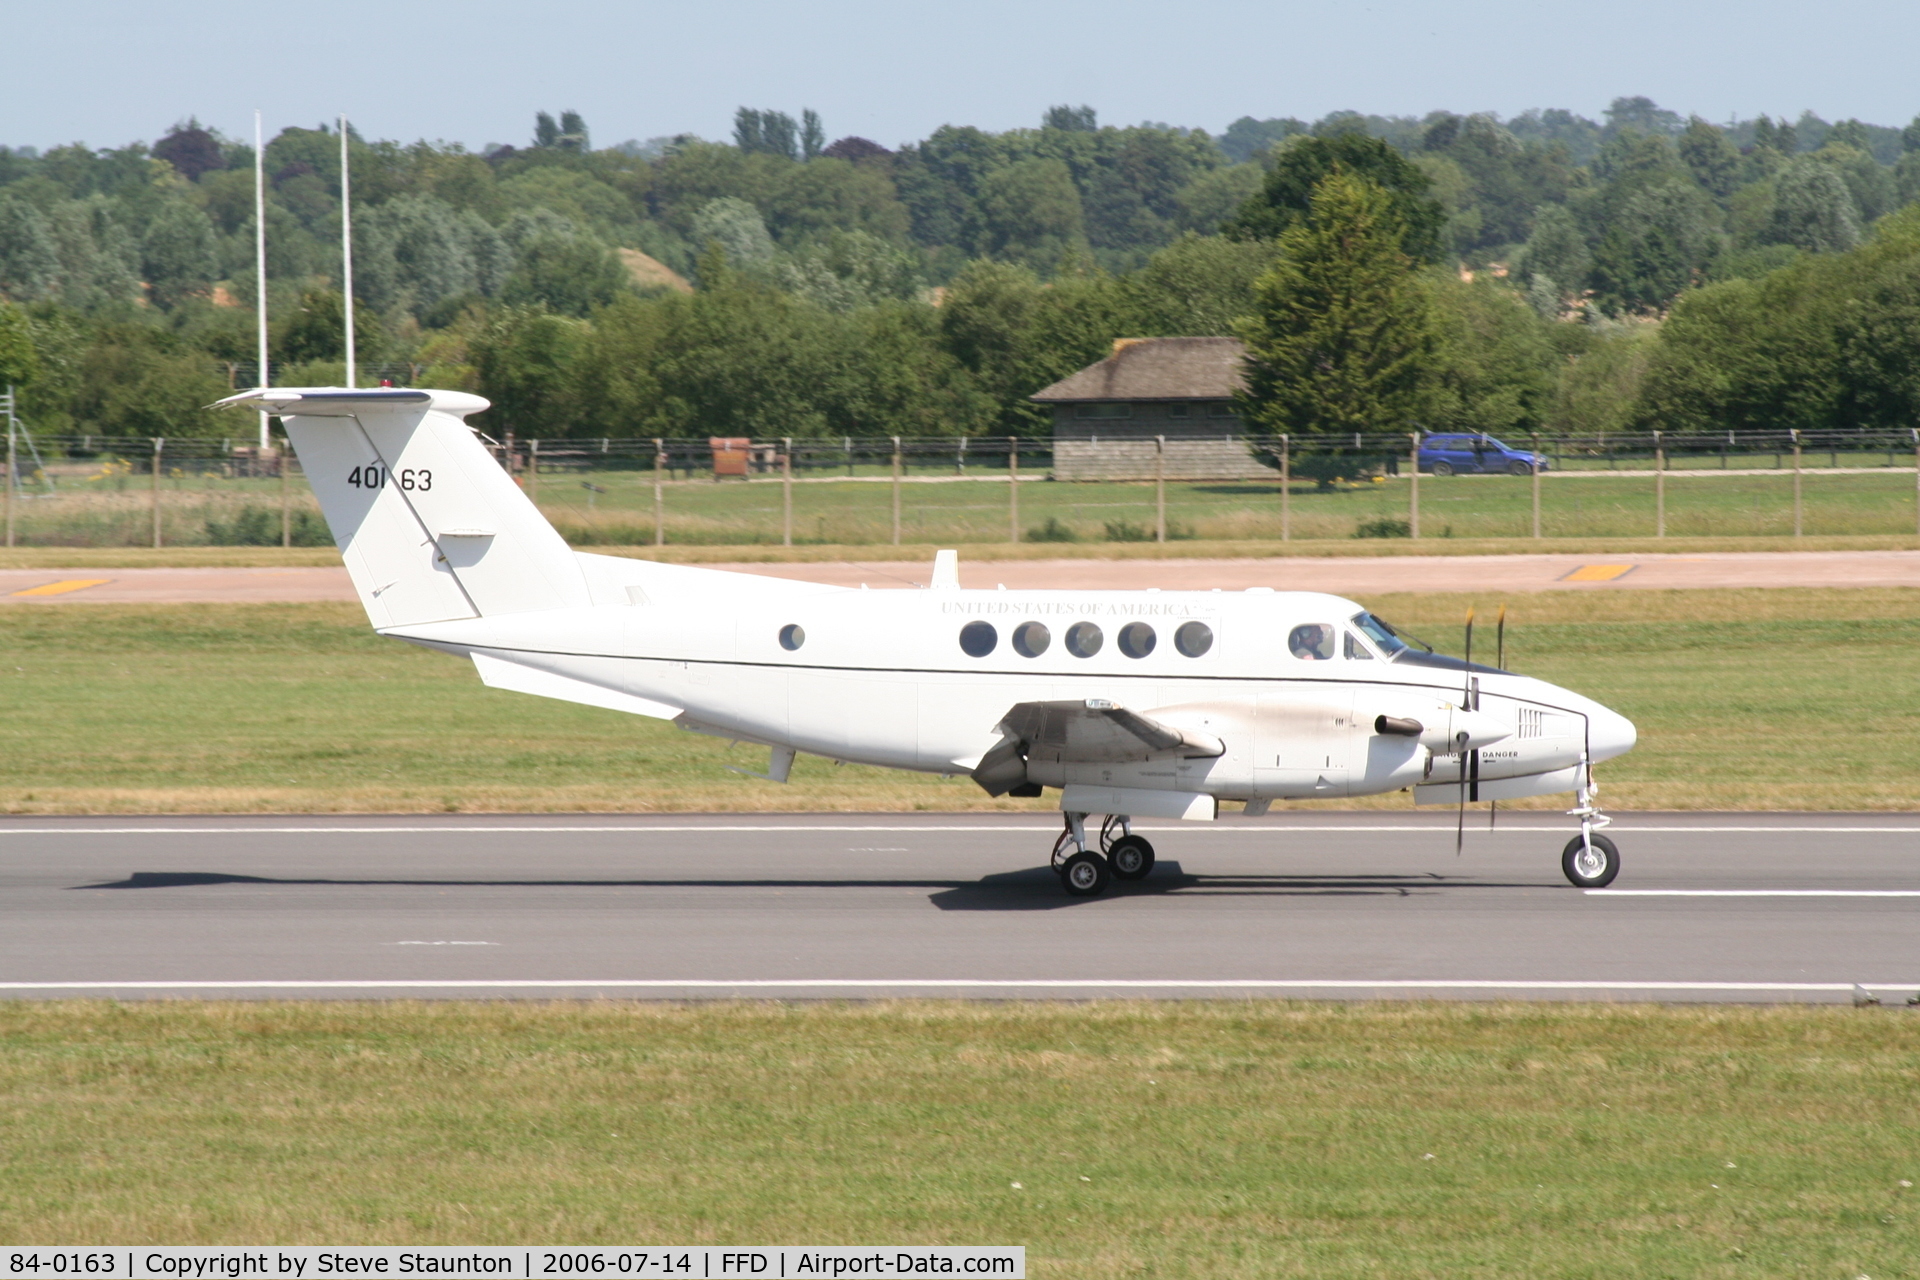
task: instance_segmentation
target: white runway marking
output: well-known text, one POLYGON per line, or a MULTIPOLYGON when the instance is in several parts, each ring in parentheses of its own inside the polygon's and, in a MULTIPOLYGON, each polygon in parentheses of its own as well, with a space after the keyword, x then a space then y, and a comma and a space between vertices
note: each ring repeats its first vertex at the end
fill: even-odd
MULTIPOLYGON (((1059 832, 1061 825, 1004 825, 977 823, 961 825, 823 825, 797 824, 524 826, 520 825, 297 826, 129 827, 13 827, 0 824, 0 835, 58 835, 415 834, 522 834, 779 833, 907 833, 1059 832)), ((1249 835, 1281 835, 1323 832, 1350 833, 1444 833, 1451 823, 1409 824, 1312 824, 1264 826, 1229 815, 1218 825, 1170 827, 1135 823, 1140 829, 1163 833, 1249 835)), ((1615 825, 1614 834, 1674 833, 1687 834, 1756 833, 1857 834, 1920 834, 1920 826, 1759 826, 1615 825)), ((1471 835, 1534 835, 1573 831, 1572 826, 1512 825, 1471 835)))
POLYGON ((0 982, 0 991, 241 990, 541 989, 713 990, 717 991, 823 989, 949 990, 1364 990, 1368 989, 1582 991, 1850 992, 1857 986, 1873 989, 1901 990, 1920 987, 1915 981, 1866 983, 1834 982, 1614 981, 1357 979, 1295 980, 1231 979, 1207 980, 1021 979, 754 979, 739 980, 676 979, 514 979, 408 980, 313 980, 0 982))
POLYGON ((1789 889, 1588 889, 1584 892, 1591 896, 1616 897, 1866 897, 1906 898, 1920 896, 1920 890, 1789 889))

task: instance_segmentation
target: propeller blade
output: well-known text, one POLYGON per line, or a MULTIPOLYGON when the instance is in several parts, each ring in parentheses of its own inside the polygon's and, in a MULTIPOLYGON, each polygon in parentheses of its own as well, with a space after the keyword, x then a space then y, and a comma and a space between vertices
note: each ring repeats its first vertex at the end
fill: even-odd
MULTIPOLYGON (((1456 858, 1462 855, 1464 841, 1464 810, 1467 793, 1467 780, 1468 752, 1463 749, 1458 752, 1460 774, 1456 829, 1456 858)), ((1465 668, 1463 672, 1463 685, 1462 710, 1471 710, 1472 681, 1471 664, 1474 611, 1470 606, 1465 621, 1465 668)))
POLYGON ((1507 608, 1503 602, 1498 611, 1496 625, 1496 660, 1495 667, 1505 671, 1504 648, 1504 630, 1507 608))

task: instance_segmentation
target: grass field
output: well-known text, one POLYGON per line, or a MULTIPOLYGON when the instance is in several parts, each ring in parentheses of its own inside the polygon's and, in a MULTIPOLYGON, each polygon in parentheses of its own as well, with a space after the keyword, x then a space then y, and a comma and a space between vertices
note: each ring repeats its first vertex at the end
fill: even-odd
MULTIPOLYGON (((1150 483, 1035 483, 1020 484, 1018 523, 1024 541, 1057 537, 1060 549, 1151 540, 1155 526, 1155 487, 1150 483)), ((152 544, 152 493, 137 476, 120 476, 106 489, 77 480, 52 493, 28 494, 17 505, 18 540, 23 544, 82 548, 152 544)), ((1788 538, 1793 532, 1792 472, 1668 477, 1665 523, 1669 537, 1788 538)), ((545 475, 529 490, 563 533, 580 545, 647 545, 654 541, 652 474, 648 471, 609 470, 545 475)), ((777 478, 719 484, 705 479, 669 482, 663 489, 667 544, 701 546, 779 545, 783 536, 783 487, 777 478)), ((1857 473, 1809 473, 1803 477, 1801 532, 1807 536, 1914 537, 1920 529, 1913 470, 1881 469, 1857 473)), ((1656 531, 1655 484, 1651 475, 1577 471, 1542 478, 1542 535, 1554 539, 1650 538, 1656 531)), ((1009 485, 1002 479, 923 478, 943 481, 902 485, 902 542, 1010 546, 1009 485)), ((1504 476, 1424 477, 1420 484, 1422 540, 1530 538, 1531 482, 1504 476)), ((1170 482, 1166 487, 1170 537, 1179 540, 1277 542, 1283 530, 1278 481, 1170 482)), ((892 543, 892 486, 877 477, 837 481, 821 477, 793 484, 793 535, 797 543, 870 547, 892 543)), ((254 507, 278 541, 280 482, 183 474, 163 479, 160 493, 164 542, 192 547, 214 541, 209 525, 230 525, 244 508, 254 507)), ((1290 530, 1294 540, 1353 540, 1365 525, 1408 520, 1410 497, 1405 477, 1320 490, 1306 482, 1292 486, 1290 530)), ((318 513, 302 479, 290 491, 293 508, 309 520, 318 513)))
POLYGON ((1920 1121, 1920 1017, 1897 1009, 1169 1003, 1069 1005, 892 1004, 859 1006, 9 1004, 0 1008, 0 1236, 8 1243, 1024 1243, 1035 1277, 1894 1277, 1920 1275, 1920 1121))
MULTIPOLYGON (((970 783, 801 759, 786 787, 725 773, 723 763, 763 767, 764 752, 678 731, 660 722, 483 688, 467 663, 372 636, 355 605, 155 606, 14 607, 1 612, 0 810, 16 813, 109 812, 534 811, 1046 809, 1054 800, 991 801, 970 783)), ((1637 721, 1641 745, 1601 771, 1607 804, 1623 808, 1920 809, 1911 762, 1920 755, 1920 591, 1782 590, 1531 594, 1510 600, 1508 666, 1593 695, 1637 721)), ((1454 651, 1468 603, 1488 614, 1496 597, 1403 595, 1364 598, 1369 607, 1454 651)), ((1341 804, 1408 807, 1407 795, 1341 804)), ((1564 808, 1560 797, 1530 803, 1564 808)))

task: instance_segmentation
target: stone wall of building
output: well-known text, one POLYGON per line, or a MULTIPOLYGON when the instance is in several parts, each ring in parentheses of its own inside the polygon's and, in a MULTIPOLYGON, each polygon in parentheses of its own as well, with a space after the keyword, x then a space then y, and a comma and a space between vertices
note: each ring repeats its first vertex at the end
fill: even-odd
MULTIPOLYGON (((1087 439, 1054 439, 1051 478, 1062 481, 1127 480, 1152 480, 1156 474, 1156 445, 1153 439, 1095 437, 1087 439)), ((1168 439, 1165 445, 1164 476, 1170 480, 1202 480, 1277 479, 1278 471, 1257 461, 1241 436, 1205 438, 1168 439)))

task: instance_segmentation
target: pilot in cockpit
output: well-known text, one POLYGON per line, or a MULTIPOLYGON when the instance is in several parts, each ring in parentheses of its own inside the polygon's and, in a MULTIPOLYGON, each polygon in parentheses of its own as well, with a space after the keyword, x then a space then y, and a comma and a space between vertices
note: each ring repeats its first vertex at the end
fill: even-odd
POLYGON ((1289 650, 1295 658, 1310 661, 1330 660, 1334 657, 1335 643, 1334 628, 1324 624, 1304 624, 1294 628, 1290 634, 1288 644, 1289 650))

